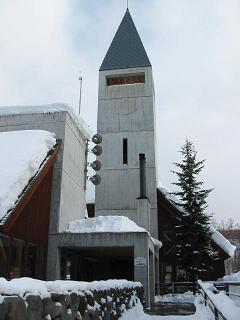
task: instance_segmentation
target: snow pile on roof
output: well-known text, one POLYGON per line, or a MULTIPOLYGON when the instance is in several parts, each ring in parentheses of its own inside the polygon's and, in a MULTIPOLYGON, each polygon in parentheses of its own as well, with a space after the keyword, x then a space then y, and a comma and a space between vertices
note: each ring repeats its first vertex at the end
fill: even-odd
MULTIPOLYGON (((233 256, 236 249, 236 246, 232 245, 224 236, 213 228, 211 226, 211 233, 212 231, 211 237, 214 242, 226 253, 230 256, 233 256)), ((165 187, 163 185, 161 182, 158 182, 158 186, 157 187, 160 192, 164 195, 166 199, 174 205, 180 212, 185 213, 183 209, 179 206, 178 207, 177 203, 181 203, 181 200, 180 200, 175 196, 172 194, 172 192, 165 187)))
POLYGON ((60 103, 56 103, 52 104, 43 105, 35 106, 16 106, 0 107, 0 116, 5 116, 17 114, 26 114, 47 113, 68 112, 71 117, 77 126, 80 132, 84 137, 84 138, 89 139, 92 134, 92 132, 90 128, 85 122, 80 115, 77 114, 72 107, 66 104, 60 103))
POLYGON ((151 237, 151 241, 152 240, 155 247, 160 248, 162 247, 162 242, 155 238, 151 237))
POLYGON ((236 250, 236 246, 232 245, 229 240, 228 240, 219 232, 212 227, 211 228, 211 233, 212 231, 211 237, 214 242, 225 252, 231 257, 234 256, 235 250, 236 250))
POLYGON ((13 208, 16 201, 28 184, 30 179, 36 174, 40 166, 46 157, 48 153, 56 143, 55 135, 49 132, 40 130, 24 130, 22 131, 13 131, 0 133, 0 145, 1 149, 0 166, 0 220, 4 217, 9 210, 13 208))
POLYGON ((0 278, 0 295, 17 295, 22 297, 26 294, 40 295, 43 298, 50 297, 50 292, 65 293, 70 291, 79 292, 84 292, 88 290, 94 291, 116 289, 118 289, 142 287, 142 284, 140 282, 136 282, 124 280, 117 280, 95 281, 91 282, 71 281, 65 280, 47 281, 43 281, 35 279, 29 278, 18 278, 8 281, 4 278, 0 278))
POLYGON ((167 188, 159 181, 157 187, 158 190, 164 195, 167 200, 171 203, 181 212, 185 214, 184 210, 178 203, 180 204, 181 202, 181 200, 176 196, 167 188))
POLYGON ((67 232, 78 233, 87 233, 110 232, 147 232, 145 229, 140 227, 134 222, 127 217, 123 216, 98 216, 98 217, 86 219, 81 219, 72 221, 69 223, 69 227, 67 231, 67 232))

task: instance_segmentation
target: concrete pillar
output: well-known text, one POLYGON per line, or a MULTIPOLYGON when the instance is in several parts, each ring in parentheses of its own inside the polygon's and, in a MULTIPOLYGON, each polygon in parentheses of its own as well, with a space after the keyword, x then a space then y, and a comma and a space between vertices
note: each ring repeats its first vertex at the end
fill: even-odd
POLYGON ((148 198, 137 198, 137 224, 145 229, 150 232, 150 204, 148 198))
POLYGON ((159 281, 159 257, 158 253, 157 256, 155 253, 155 291, 156 289, 155 295, 159 295, 160 294, 159 281))
POLYGON ((49 235, 48 253, 47 256, 47 280, 55 280, 60 279, 61 274, 60 273, 60 251, 58 247, 58 240, 57 235, 49 235))
POLYGON ((155 298, 155 259, 154 252, 151 252, 149 249, 149 275, 150 293, 150 303, 153 303, 155 298))
POLYGON ((138 234, 136 232, 135 236, 134 247, 134 281, 136 281, 141 282, 144 288, 144 295, 146 303, 146 308, 150 307, 150 303, 149 272, 149 263, 148 234, 142 234, 144 233, 138 234))

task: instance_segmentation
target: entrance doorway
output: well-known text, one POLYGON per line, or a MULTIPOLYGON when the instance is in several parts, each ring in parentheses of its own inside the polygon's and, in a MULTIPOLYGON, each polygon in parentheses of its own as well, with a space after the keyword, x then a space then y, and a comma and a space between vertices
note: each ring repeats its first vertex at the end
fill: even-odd
POLYGON ((105 248, 77 249, 67 248, 61 249, 61 279, 81 281, 108 280, 106 279, 126 279, 132 281, 134 280, 134 261, 133 257, 134 253, 132 247, 112 247, 106 248, 105 248))

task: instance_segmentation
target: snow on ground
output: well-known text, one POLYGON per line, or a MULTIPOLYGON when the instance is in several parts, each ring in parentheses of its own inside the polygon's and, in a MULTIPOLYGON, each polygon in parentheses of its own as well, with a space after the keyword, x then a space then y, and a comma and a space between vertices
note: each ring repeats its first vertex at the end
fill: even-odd
POLYGON ((68 232, 77 233, 81 233, 114 232, 147 232, 145 229, 140 227, 134 222, 127 217, 123 216, 98 216, 98 217, 86 219, 80 219, 72 221, 69 223, 69 227, 67 231, 68 232))
POLYGON ((49 132, 40 130, 24 130, 20 131, 0 132, 0 146, 1 150, 0 165, 0 220, 5 216, 8 210, 14 207, 15 202, 28 184, 30 179, 37 173, 41 164, 46 157, 49 150, 51 150, 56 143, 55 135, 49 132))
POLYGON ((66 104, 60 103, 56 103, 52 104, 43 105, 35 106, 6 106, 8 107, 1 106, 0 109, 0 117, 3 116, 22 114, 29 114, 46 113, 67 112, 68 112, 72 119, 74 121, 82 135, 87 139, 89 139, 92 134, 92 132, 90 128, 85 122, 80 115, 78 115, 72 107, 66 104))
POLYGON ((95 281, 91 282, 73 281, 64 280, 48 281, 43 281, 35 279, 24 277, 26 278, 19 278, 13 279, 9 281, 4 278, 0 278, 0 301, 1 299, 1 295, 17 295, 22 297, 26 294, 40 295, 43 298, 50 296, 49 292, 65 293, 66 292, 81 292, 91 290, 91 291, 108 290, 115 288, 117 289, 143 287, 140 282, 135 282, 124 280, 117 280, 95 281))
POLYGON ((141 303, 138 303, 137 306, 125 312, 123 316, 119 319, 124 320, 158 320, 162 319, 163 320, 213 320, 214 318, 209 310, 209 309, 204 306, 203 299, 199 296, 198 295, 195 299, 194 303, 196 307, 196 313, 192 315, 184 316, 172 316, 174 315, 166 316, 151 316, 144 313, 143 310, 141 303))
POLYGON ((171 295, 173 294, 169 294, 162 296, 155 296, 155 302, 166 302, 183 303, 193 303, 195 298, 195 297, 191 291, 189 291, 182 294, 177 294, 171 295))

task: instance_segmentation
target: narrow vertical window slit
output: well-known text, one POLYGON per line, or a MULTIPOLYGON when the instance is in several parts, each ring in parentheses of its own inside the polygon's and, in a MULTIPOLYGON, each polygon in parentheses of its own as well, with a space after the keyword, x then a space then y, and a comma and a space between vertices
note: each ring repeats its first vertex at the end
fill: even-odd
POLYGON ((127 138, 123 138, 123 164, 126 165, 128 164, 128 143, 127 138))

